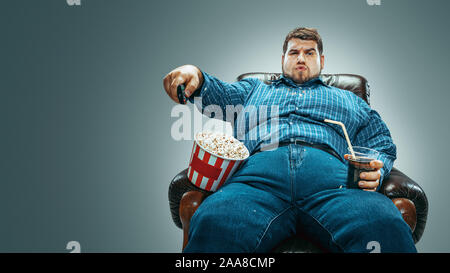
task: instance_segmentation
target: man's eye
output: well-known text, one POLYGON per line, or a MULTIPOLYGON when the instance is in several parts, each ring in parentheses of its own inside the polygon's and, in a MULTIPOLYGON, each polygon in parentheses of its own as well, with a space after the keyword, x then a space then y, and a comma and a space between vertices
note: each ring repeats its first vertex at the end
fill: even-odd
POLYGON ((308 52, 307 55, 311 55, 310 56, 315 54, 313 53, 315 52, 310 51, 312 52, 308 52))

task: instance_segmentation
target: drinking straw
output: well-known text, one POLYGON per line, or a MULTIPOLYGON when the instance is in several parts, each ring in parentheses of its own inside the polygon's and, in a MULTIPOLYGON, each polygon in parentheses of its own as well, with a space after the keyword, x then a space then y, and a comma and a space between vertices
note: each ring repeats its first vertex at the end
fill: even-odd
POLYGON ((343 130, 347 143, 349 147, 349 149, 352 155, 353 159, 356 159, 354 151, 349 138, 347 133, 345 125, 342 122, 326 119, 323 121, 330 123, 336 124, 341 126, 343 130))

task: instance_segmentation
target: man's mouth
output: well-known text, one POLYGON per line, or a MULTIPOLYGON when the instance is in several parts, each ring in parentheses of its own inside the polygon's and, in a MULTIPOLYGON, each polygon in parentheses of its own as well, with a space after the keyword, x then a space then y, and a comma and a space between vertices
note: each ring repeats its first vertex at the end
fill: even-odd
POLYGON ((304 71, 308 68, 305 66, 298 66, 297 65, 296 70, 303 71, 304 71))

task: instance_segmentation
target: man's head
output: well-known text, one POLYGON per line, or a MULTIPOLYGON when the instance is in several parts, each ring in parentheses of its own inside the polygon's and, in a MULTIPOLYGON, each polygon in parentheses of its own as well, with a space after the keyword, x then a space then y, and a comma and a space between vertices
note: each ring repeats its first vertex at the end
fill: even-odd
POLYGON ((324 65, 324 61, 322 40, 316 29, 308 28, 297 28, 293 30, 286 36, 283 47, 282 66, 283 75, 290 78, 295 82, 300 84, 319 76, 324 65))

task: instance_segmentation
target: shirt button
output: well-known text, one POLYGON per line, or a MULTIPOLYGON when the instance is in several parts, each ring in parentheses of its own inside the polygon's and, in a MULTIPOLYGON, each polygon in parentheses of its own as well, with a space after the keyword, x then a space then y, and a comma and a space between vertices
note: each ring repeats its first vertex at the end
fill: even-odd
POLYGON ((299 110, 299 107, 296 107, 296 110, 299 110))
POLYGON ((288 123, 291 125, 293 125, 293 122, 291 121, 288 123))

